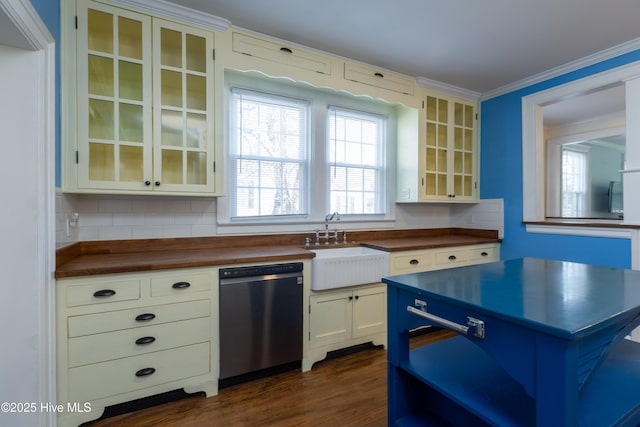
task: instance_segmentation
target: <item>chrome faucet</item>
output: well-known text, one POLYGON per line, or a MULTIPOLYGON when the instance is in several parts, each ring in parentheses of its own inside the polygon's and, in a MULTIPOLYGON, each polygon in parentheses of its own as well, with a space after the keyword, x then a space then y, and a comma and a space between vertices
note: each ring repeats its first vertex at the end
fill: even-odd
POLYGON ((336 229, 331 232, 329 230, 329 222, 333 220, 340 221, 340 214, 336 211, 332 213, 325 216, 325 223, 324 234, 320 235, 320 230, 316 229, 315 232, 316 238, 315 245, 319 245, 321 239, 325 239, 325 244, 329 244, 333 237, 335 245, 339 243, 338 238, 338 230, 336 229))
POLYGON ((332 221, 335 217, 336 221, 338 221, 340 220, 340 216, 338 212, 336 211, 331 214, 327 214, 325 218, 325 226, 328 227, 329 220, 330 221, 332 221))

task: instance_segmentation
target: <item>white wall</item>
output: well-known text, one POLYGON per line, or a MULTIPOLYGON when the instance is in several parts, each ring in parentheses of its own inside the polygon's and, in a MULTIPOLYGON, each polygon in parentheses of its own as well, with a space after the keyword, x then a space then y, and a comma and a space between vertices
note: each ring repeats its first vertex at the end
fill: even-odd
POLYGON ((40 404, 54 398, 51 385, 53 350, 50 345, 52 316, 49 303, 53 285, 51 271, 46 272, 47 258, 53 258, 53 248, 46 248, 48 219, 46 187, 43 183, 47 171, 45 148, 40 145, 43 141, 45 109, 49 108, 43 80, 46 57, 42 51, 30 51, 12 48, 0 44, 0 127, 1 131, 0 180, 3 184, 0 212, 2 239, 0 246, 0 277, 2 293, 0 300, 0 316, 2 351, 2 362, 0 366, 0 402, 28 402, 37 405, 33 413, 12 413, 0 412, 0 426, 28 426, 45 425, 51 422, 52 416, 41 411, 40 404))

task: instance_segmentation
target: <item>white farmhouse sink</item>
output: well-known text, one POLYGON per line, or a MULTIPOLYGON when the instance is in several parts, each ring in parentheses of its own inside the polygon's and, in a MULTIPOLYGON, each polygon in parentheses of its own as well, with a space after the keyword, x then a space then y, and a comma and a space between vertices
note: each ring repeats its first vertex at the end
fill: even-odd
POLYGON ((323 290, 372 283, 380 282, 382 277, 389 274, 389 253, 365 247, 348 247, 346 248, 331 248, 312 250, 316 255, 312 260, 312 275, 311 290, 323 290))

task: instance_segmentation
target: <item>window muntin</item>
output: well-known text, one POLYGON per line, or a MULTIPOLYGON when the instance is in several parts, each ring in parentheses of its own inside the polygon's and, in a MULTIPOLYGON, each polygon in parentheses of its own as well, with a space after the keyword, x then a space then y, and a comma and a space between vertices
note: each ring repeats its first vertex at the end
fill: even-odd
POLYGON ((328 136, 327 140, 329 185, 329 212, 337 211, 343 214, 385 214, 385 208, 385 171, 386 119, 381 116, 368 113, 330 107, 328 113, 328 136))
POLYGON ((307 190, 309 157, 308 152, 308 142, 309 136, 308 123, 309 107, 306 101, 247 90, 233 89, 231 93, 229 150, 231 172, 230 195, 231 199, 230 210, 230 218, 265 217, 279 217, 291 215, 304 215, 308 213, 307 190))

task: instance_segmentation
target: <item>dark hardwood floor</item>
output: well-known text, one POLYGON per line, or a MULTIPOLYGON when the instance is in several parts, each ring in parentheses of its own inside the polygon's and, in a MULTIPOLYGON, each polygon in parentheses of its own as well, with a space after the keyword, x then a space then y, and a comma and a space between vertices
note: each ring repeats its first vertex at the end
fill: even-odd
MULTIPOLYGON (((294 426, 371 427, 387 425, 387 379, 386 350, 379 348, 370 348, 316 363, 311 371, 304 373, 297 369, 221 389, 218 395, 212 397, 194 396, 130 413, 100 420, 85 425, 93 427, 121 426, 186 427, 217 426, 233 427, 240 426, 260 427, 265 426, 294 426)), ((438 331, 412 338, 412 346, 428 344, 452 336, 450 332, 438 331)))

